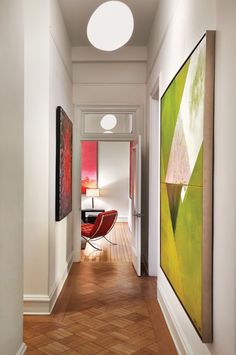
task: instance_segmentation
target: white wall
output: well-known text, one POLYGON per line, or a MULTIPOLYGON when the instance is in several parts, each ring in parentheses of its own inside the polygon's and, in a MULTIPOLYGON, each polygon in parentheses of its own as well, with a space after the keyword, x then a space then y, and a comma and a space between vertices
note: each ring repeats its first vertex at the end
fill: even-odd
POLYGON ((117 63, 107 63, 99 62, 97 63, 79 63, 74 64, 73 68, 74 82, 77 83, 94 84, 95 82, 101 84, 122 84, 126 83, 133 84, 141 84, 145 83, 146 77, 146 63, 129 63, 125 62, 117 63))
MULTIPOLYGON (((128 218, 129 208, 129 148, 129 142, 98 142, 98 186, 100 189, 100 197, 95 198, 95 208, 108 210, 115 209, 118 211, 118 221, 122 221, 127 222, 128 218)), ((82 208, 91 208, 91 198, 82 195, 82 208)))
POLYGON ((235 19, 236 13, 236 2, 229 0, 216 0, 216 27, 217 31, 216 48, 216 82, 215 105, 215 159, 214 214, 214 311, 214 333, 215 341, 210 349, 214 354, 227 353, 232 354, 236 354, 236 285, 235 251, 236 247, 235 241, 236 229, 235 215, 236 205, 235 195, 236 191, 236 149, 235 142, 236 124, 235 120, 236 104, 235 98, 236 86, 235 78, 236 76, 236 43, 235 39, 236 35, 235 19))
POLYGON ((133 63, 132 70, 127 76, 127 63, 78 63, 73 63, 73 103, 80 106, 87 105, 145 105, 145 95, 146 91, 144 74, 146 67, 146 63, 133 63), (100 75, 100 71, 102 72, 102 76, 100 75))
POLYGON ((147 62, 147 46, 136 46, 138 47, 130 46, 123 46, 117 51, 108 52, 99 50, 92 46, 88 46, 84 47, 80 46, 81 47, 72 47, 72 60, 74 63, 79 62, 83 63, 86 62, 130 62, 134 63, 139 62, 147 62))
POLYGON ((71 64, 71 47, 57 0, 51 0, 47 2, 41 2, 34 0, 25 0, 25 206, 24 210, 25 214, 24 224, 25 234, 25 260, 24 265, 25 277, 24 294, 25 312, 42 313, 48 313, 54 304, 72 261, 73 239, 73 229, 72 212, 60 222, 55 223, 55 166, 56 144, 56 106, 62 106, 73 122, 71 64))
POLYGON ((61 11, 60 7, 57 0, 50 0, 50 34, 56 46, 66 70, 68 71, 69 76, 71 76, 72 69, 71 50, 71 45, 61 11))
POLYGON ((49 232, 48 228, 49 200, 49 122, 49 39, 49 3, 44 1, 40 2, 36 0, 25 0, 24 12, 25 36, 25 126, 24 133, 25 137, 24 142, 24 294, 29 296, 32 295, 48 295, 48 238, 49 232))
POLYGON ((0 101, 0 115, 1 119, 0 140, 0 160, 1 164, 0 179, 0 192, 1 196, 0 209, 0 325, 0 355, 14 355, 19 351, 24 350, 23 339, 23 321, 22 317, 23 307, 22 297, 23 291, 23 185, 23 166, 24 110, 24 70, 23 57, 24 53, 23 32, 23 1, 14 0, 10 1, 5 0, 0 2, 0 76, 1 80, 0 101))
POLYGON ((50 89, 49 94, 50 98, 49 107, 49 130, 50 134, 49 163, 49 296, 54 297, 57 288, 67 271, 71 263, 73 255, 73 212, 59 222, 55 222, 55 176, 56 154, 56 107, 61 105, 73 123, 72 88, 72 82, 71 73, 72 69, 71 58, 71 46, 58 4, 57 0, 50 1, 50 89))
MULTIPOLYGON (((164 0, 160 2, 149 45, 148 84, 148 97, 160 77, 160 94, 162 94, 176 72, 207 29, 216 29, 216 76, 215 99, 215 160, 214 183, 214 263, 213 270, 214 274, 213 287, 214 298, 213 303, 213 323, 214 339, 212 344, 204 345, 199 338, 162 272, 158 269, 158 296, 175 340, 181 354, 212 354, 216 355, 225 354, 230 355, 235 353, 235 263, 235 183, 236 179, 235 138, 236 125, 235 120, 236 103, 234 96, 236 89, 235 79, 236 75, 236 44, 235 39, 236 31, 235 24, 236 2, 228 0, 213 0, 209 1, 183 0, 173 2, 164 0), (160 24, 162 29, 158 31, 160 24)), ((150 145, 154 143, 152 138, 150 145)), ((150 166, 151 172, 154 167, 150 166)))

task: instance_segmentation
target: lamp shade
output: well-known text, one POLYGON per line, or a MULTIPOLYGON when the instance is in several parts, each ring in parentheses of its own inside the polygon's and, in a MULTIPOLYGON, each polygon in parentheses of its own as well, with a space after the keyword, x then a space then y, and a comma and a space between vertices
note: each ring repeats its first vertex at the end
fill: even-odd
POLYGON ((87 26, 87 36, 91 44, 96 48, 105 51, 113 51, 121 47, 127 43, 131 37, 134 29, 134 20, 133 15, 130 9, 127 5, 120 1, 105 1, 95 10, 90 19, 87 26))
POLYGON ((98 197, 99 195, 99 189, 86 189, 86 196, 91 197, 98 197))

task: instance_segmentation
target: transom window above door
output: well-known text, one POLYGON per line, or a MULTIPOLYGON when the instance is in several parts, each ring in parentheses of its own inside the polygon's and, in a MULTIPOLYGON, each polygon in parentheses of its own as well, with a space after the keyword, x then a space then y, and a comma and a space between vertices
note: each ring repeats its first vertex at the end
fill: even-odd
POLYGON ((107 114, 101 113, 86 113, 85 116, 84 129, 85 133, 103 133, 107 134, 122 133, 129 133, 129 134, 133 132, 133 114, 127 113, 105 113, 107 114))
POLYGON ((81 136, 86 138, 103 137, 106 141, 107 139, 111 140, 115 138, 132 138, 137 134, 138 130, 138 124, 139 108, 135 107, 127 109, 115 109, 111 110, 107 109, 95 110, 96 109, 86 110, 81 110, 82 115, 81 124, 81 136))

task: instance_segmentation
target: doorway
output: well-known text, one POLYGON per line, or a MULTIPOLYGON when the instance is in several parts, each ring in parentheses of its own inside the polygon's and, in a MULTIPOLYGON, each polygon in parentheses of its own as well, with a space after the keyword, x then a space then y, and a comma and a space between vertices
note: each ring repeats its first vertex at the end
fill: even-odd
POLYGON ((114 210, 118 210, 118 217, 114 227, 110 232, 108 236, 109 240, 118 245, 113 245, 103 239, 93 242, 94 245, 102 249, 102 251, 98 251, 82 240, 81 261, 121 262, 132 262, 131 247, 132 215, 131 210, 132 206, 131 199, 131 177, 130 173, 131 169, 130 153, 131 145, 130 141, 85 141, 81 142, 81 209, 82 223, 94 223, 99 212, 114 210), (89 197, 91 189, 96 192, 97 197, 89 197), (92 206, 92 199, 94 200, 92 206))
MULTIPOLYGON (((141 188, 141 150, 144 154, 144 147, 141 148, 141 135, 143 134, 141 122, 144 114, 142 106, 121 106, 101 106, 97 107, 93 106, 81 106, 78 110, 78 127, 80 142, 89 141, 102 142, 107 144, 112 143, 126 144, 130 145, 128 159, 132 152, 132 163, 140 174, 133 174, 131 179, 135 176, 139 184, 132 184, 139 188, 135 190, 134 198, 129 200, 129 206, 128 221, 122 223, 128 223, 132 233, 131 244, 132 262, 138 276, 141 276, 141 232, 145 240, 146 234, 141 226, 141 193, 144 202, 146 196, 141 188), (130 142, 134 142, 131 150, 130 142), (135 204, 131 204, 131 201, 135 202, 135 204)), ((80 151, 75 165, 79 162, 79 176, 81 173, 81 153, 80 151)), ((74 244, 80 255, 80 247, 75 240, 74 244)), ((79 201, 80 205, 77 207, 82 211, 82 201, 79 201)), ((78 143, 75 142, 74 148, 78 150, 78 143)), ((113 158, 112 162, 115 164, 117 160, 113 158)), ((99 197, 94 199, 95 201, 101 198, 99 197)), ((76 229, 80 227, 78 222, 76 229)), ((145 227, 147 229, 146 220, 145 227)), ((98 175, 97 179, 101 178, 98 175)), ((80 256, 78 259, 81 260, 80 256)))

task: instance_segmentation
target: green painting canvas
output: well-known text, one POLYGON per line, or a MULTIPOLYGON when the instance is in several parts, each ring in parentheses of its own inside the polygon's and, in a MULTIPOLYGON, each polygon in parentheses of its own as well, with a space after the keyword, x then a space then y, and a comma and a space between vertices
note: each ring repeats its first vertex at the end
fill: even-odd
POLYGON ((204 37, 169 85, 161 100, 161 233, 161 267, 198 333, 202 336, 202 241, 203 219, 203 161, 204 139, 204 111, 206 60, 206 37, 204 37))

